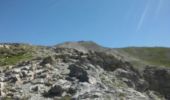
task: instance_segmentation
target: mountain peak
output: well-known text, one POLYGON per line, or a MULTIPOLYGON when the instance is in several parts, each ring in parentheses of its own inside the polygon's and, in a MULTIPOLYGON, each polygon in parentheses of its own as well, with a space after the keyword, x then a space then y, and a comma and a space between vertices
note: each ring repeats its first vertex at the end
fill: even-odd
POLYGON ((35 100, 39 99, 46 100, 52 100, 57 99, 61 100, 84 99, 92 100, 96 99, 101 100, 113 100, 117 99, 144 100, 170 100, 170 86, 169 88, 170 80, 170 68, 167 68, 170 64, 169 56, 170 54, 170 49, 162 48, 122 48, 118 49, 106 48, 99 45, 91 41, 80 41, 76 42, 68 42, 60 44, 55 47, 47 47, 21 45, 17 46, 13 45, 10 47, 4 46, 0 48, 0 100, 5 100, 9 98, 11 100, 19 100, 23 99, 28 98, 28 100, 35 100), (164 65, 167 64, 167 67, 163 67, 158 64, 164 65), (81 51, 87 52, 85 53, 82 53, 81 51), (157 65, 153 66, 153 63, 157 65), (93 52, 88 52, 92 50, 93 52))
POLYGON ((75 49, 79 51, 85 52, 92 51, 103 51, 105 48, 99 45, 92 41, 80 41, 76 42, 67 42, 56 45, 56 47, 63 48, 70 48, 75 49))

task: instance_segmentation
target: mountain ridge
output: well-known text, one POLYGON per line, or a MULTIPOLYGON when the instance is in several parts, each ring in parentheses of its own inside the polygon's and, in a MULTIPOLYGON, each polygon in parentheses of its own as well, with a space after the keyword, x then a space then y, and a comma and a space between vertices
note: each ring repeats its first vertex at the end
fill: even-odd
POLYGON ((109 48, 103 47, 93 42, 79 41, 81 42, 69 42, 49 47, 45 46, 39 46, 19 44, 13 44, 7 45, 0 47, 0 100, 35 100, 39 99, 44 100, 94 100, 128 100, 126 99, 135 100, 170 100, 170 70, 169 65, 164 62, 169 62, 169 55, 170 53, 169 48, 109 48), (161 62, 157 63, 160 59, 161 62))

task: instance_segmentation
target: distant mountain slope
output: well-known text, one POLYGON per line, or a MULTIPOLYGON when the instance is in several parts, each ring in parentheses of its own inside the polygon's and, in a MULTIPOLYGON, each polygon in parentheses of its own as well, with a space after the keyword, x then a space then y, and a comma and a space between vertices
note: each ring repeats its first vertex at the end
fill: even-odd
POLYGON ((131 62, 136 65, 142 66, 143 65, 147 65, 170 66, 170 48, 160 47, 135 47, 117 48, 109 48, 103 47, 91 41, 82 41, 78 42, 68 42, 57 45, 57 47, 67 48, 71 48, 76 49, 80 51, 87 52, 90 50, 99 52, 103 52, 107 53, 112 54, 119 57, 121 59, 123 59, 131 62))
POLYGON ((56 45, 56 47, 63 48, 70 48, 85 52, 88 52, 89 50, 101 52, 106 50, 106 48, 99 45, 94 42, 90 41, 80 41, 78 42, 67 42, 56 45))
POLYGON ((141 61, 145 62, 147 64, 162 66, 170 66, 170 48, 158 47, 127 47, 129 48, 125 48, 117 49, 119 52, 123 54, 124 53, 128 54, 128 56, 130 56, 134 58, 139 59, 141 61))
POLYGON ((81 41, 79 42, 68 42, 64 43, 54 46, 50 47, 42 46, 36 46, 24 44, 18 44, 14 43, 6 44, 0 44, 0 100, 170 100, 170 67, 161 67, 170 65, 170 48, 154 47, 143 47, 113 48, 109 48, 103 47, 93 42, 89 41, 81 41))
POLYGON ((40 56, 38 57, 44 56, 51 55, 55 52, 52 51, 52 48, 70 48, 75 49, 79 51, 84 52, 86 53, 90 51, 103 52, 113 55, 119 59, 125 60, 130 62, 136 66, 138 66, 136 67, 149 65, 162 66, 170 66, 170 48, 160 47, 135 47, 117 48, 111 48, 103 47, 99 45, 94 42, 90 41, 81 41, 77 42, 67 42, 59 44, 53 47, 38 46, 34 46, 26 44, 11 43, 1 43, 0 46, 0 65, 5 65, 14 64, 18 62, 19 61, 21 61, 26 58, 26 60, 32 58, 33 55, 35 57, 40 56), (5 46, 7 47, 3 47, 3 45, 5 46))

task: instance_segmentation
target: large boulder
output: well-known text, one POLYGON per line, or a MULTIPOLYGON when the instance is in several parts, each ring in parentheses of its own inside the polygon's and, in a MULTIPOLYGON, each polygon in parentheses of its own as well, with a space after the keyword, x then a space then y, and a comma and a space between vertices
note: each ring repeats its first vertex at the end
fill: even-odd
POLYGON ((165 98, 167 98, 169 100, 170 98, 170 69, 166 68, 161 68, 149 67, 145 69, 144 72, 144 77, 147 82, 148 80, 149 85, 149 89, 152 90, 156 91, 165 96, 165 98))
POLYGON ((88 82, 89 78, 87 72, 82 68, 78 66, 73 64, 74 65, 70 65, 69 68, 70 71, 69 76, 71 77, 75 77, 76 78, 81 82, 88 82))
POLYGON ((54 64, 55 60, 52 56, 51 56, 44 58, 42 62, 41 61, 40 65, 43 66, 47 64, 52 64, 50 65, 54 64))
POLYGON ((126 70, 119 68, 115 70, 114 73, 116 77, 124 81, 128 86, 129 87, 133 88, 141 92, 144 92, 148 87, 148 83, 144 80, 141 78, 140 77, 136 72, 130 69, 128 70, 126 70))
POLYGON ((98 65, 104 69, 104 70, 109 71, 113 71, 118 68, 126 68, 127 64, 125 63, 121 60, 117 59, 114 55, 110 55, 102 52, 96 52, 90 51, 92 52, 89 52, 87 59, 90 63, 94 65, 98 65))
POLYGON ((60 96, 58 97, 62 96, 62 95, 64 91, 64 89, 59 85, 55 85, 49 89, 49 91, 43 94, 45 97, 51 97, 60 96))

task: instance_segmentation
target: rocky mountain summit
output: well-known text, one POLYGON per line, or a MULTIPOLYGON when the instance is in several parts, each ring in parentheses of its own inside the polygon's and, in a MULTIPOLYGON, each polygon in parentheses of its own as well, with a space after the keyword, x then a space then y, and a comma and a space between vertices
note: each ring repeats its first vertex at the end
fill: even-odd
MULTIPOLYGON (((156 53, 162 51, 162 48, 158 50, 153 53, 151 58, 148 58, 149 63, 133 54, 136 50, 131 51, 123 49, 114 49, 102 47, 93 42, 79 41, 81 42, 69 42, 50 47, 39 46, 35 46, 22 44, 1 44, 0 49, 0 100, 170 100, 170 68, 167 67, 168 63, 163 64, 165 58, 161 58, 160 64, 154 63, 150 63, 151 59, 155 57, 156 53)), ((148 49, 143 52, 140 51, 140 55, 148 53, 148 49)), ((168 54, 168 48, 166 48, 166 54, 168 54)), ((167 61, 170 59, 166 59, 165 61, 167 61)))

